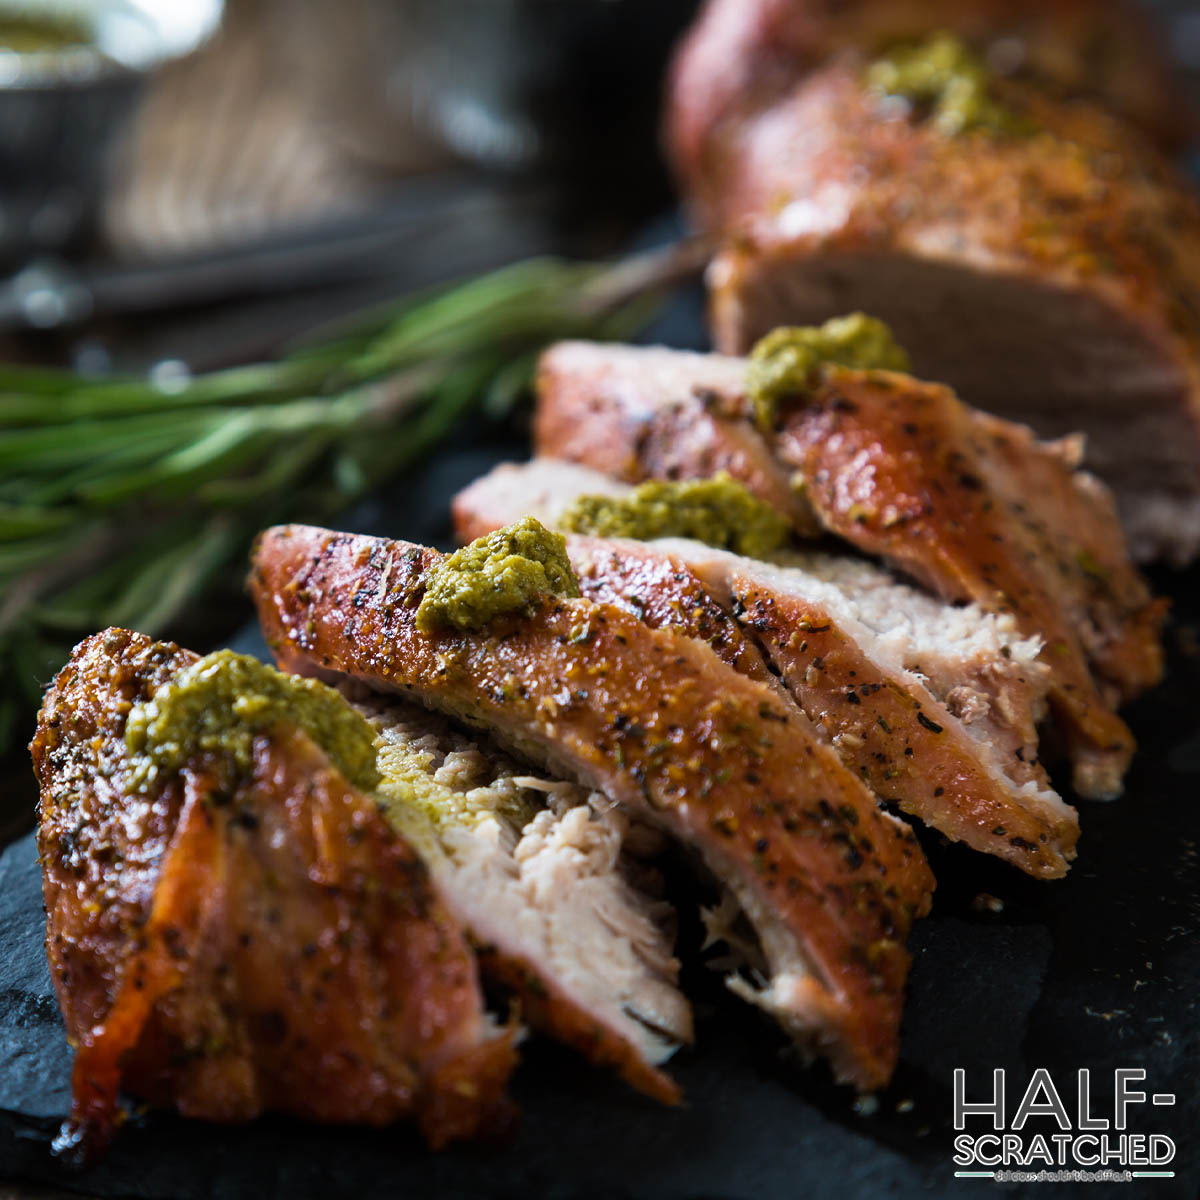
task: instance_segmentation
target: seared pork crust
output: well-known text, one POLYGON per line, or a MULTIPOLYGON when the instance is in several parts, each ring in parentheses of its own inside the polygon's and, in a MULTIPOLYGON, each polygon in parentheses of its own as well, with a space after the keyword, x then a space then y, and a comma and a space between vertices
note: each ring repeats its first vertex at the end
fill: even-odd
POLYGON ((1162 653, 1158 635, 1163 611, 1129 567, 1115 515, 1098 488, 1087 497, 1073 484, 1071 465, 1041 447, 1027 430, 1011 430, 992 417, 979 421, 948 389, 888 373, 834 371, 811 398, 798 399, 782 408, 775 440, 778 456, 805 476, 806 492, 823 525, 866 552, 886 558, 950 601, 973 601, 991 611, 1012 614, 1024 632, 1044 639, 1042 660, 1051 670, 1050 702, 1072 755, 1076 791, 1093 799, 1117 796, 1134 749, 1133 737, 1112 708, 1123 696, 1136 694, 1161 677, 1162 653), (1068 513, 1054 507, 1054 494, 1028 486, 1049 478, 1077 502, 1068 513), (1118 582, 1088 550, 1106 540, 1119 548, 1106 556, 1122 568, 1118 582))
POLYGON ((941 32, 956 34, 979 52, 1001 74, 1036 79, 1040 85, 1061 96, 1090 96, 1143 127, 1153 139, 1174 148, 1194 137, 1195 119, 1173 77, 1167 56, 1142 8, 1128 0, 733 0, 709 0, 677 52, 668 84, 667 146, 677 172, 691 196, 703 204, 708 190, 720 190, 717 168, 724 143, 737 137, 741 119, 785 93, 799 80, 847 50, 872 55, 941 32))
MULTIPOLYGON (((566 538, 569 557, 578 577, 582 595, 595 603, 617 605, 654 629, 670 628, 708 644, 725 663, 742 674, 776 690, 779 684, 756 645, 749 640, 682 558, 659 553, 641 543, 571 535, 566 538)), ((496 527, 511 523, 503 520, 496 527)))
POLYGON ((288 670, 334 678, 349 675, 378 688, 401 691, 490 732, 518 750, 612 798, 695 848, 736 897, 758 934, 771 978, 754 999, 777 1016, 797 1040, 829 1057, 839 1077, 869 1089, 887 1080, 896 1061, 900 1010, 908 959, 903 943, 913 918, 927 911, 933 881, 911 831, 879 810, 873 798, 775 691, 726 667, 708 646, 668 630, 654 630, 612 606, 547 597, 526 615, 499 620, 482 633, 423 632, 414 620, 428 572, 443 556, 419 546, 292 525, 265 531, 255 549, 251 586, 270 645, 288 670))
POLYGON ((95 1153, 119 1124, 118 1090, 194 1118, 241 1122, 269 1109, 319 1121, 382 1124, 414 1116, 433 1146, 486 1131, 509 1117, 502 1089, 515 1061, 513 1036, 489 1025, 470 950, 440 902, 416 853, 387 827, 372 801, 353 789, 307 736, 287 725, 255 740, 253 770, 229 793, 212 762, 194 761, 178 774, 139 792, 132 786, 123 730, 130 709, 198 658, 194 653, 114 628, 80 643, 46 695, 31 753, 41 789, 38 838, 47 913, 47 956, 69 1037, 75 1046, 72 1119, 59 1144, 95 1153))
MULTIPOLYGON (((986 611, 1012 614, 1023 632, 1045 642, 1042 658, 1053 677, 1051 700, 1075 767, 1075 790, 1091 799, 1117 796, 1134 745, 1112 705, 1153 685, 1161 675, 1162 657, 1158 637, 1165 606, 1152 598, 1130 562, 1108 492, 1078 467, 1078 443, 1040 444, 1027 429, 970 410, 949 389, 892 373, 831 369, 812 395, 782 404, 777 428, 766 438, 756 430, 744 392, 733 387, 732 358, 681 354, 658 348, 603 347, 564 342, 546 353, 551 366, 540 372, 535 450, 542 455, 570 458, 594 468, 625 457, 624 479, 657 466, 641 459, 640 447, 678 396, 709 388, 716 397, 699 416, 714 441, 735 427, 777 462, 820 525, 870 554, 880 555, 951 602, 972 600, 986 611), (609 354, 620 368, 600 372, 596 364, 609 354)), ((680 458, 673 464, 677 478, 704 475, 705 460, 680 458)), ((756 491, 755 472, 737 476, 756 491)), ((770 503, 771 491, 756 492, 770 503)))

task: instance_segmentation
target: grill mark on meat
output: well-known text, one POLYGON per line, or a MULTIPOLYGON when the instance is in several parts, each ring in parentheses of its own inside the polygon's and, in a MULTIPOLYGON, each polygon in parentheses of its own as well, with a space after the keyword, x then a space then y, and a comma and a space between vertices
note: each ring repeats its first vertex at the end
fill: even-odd
POLYGON ((483 633, 423 633, 414 623, 426 573, 442 556, 420 547, 295 526, 268 530, 257 542, 250 585, 270 644, 286 668, 308 674, 351 676, 379 689, 399 691, 490 732, 518 751, 604 793, 695 848, 733 892, 755 926, 773 976, 755 1000, 774 1013, 794 1037, 829 1057, 838 1076, 868 1089, 888 1079, 897 1055, 898 1023, 908 959, 903 943, 913 917, 927 911, 933 881, 911 831, 879 810, 870 794, 772 690, 727 668, 706 645, 665 630, 651 630, 624 611, 583 600, 546 599, 529 616, 503 621, 483 633), (348 601, 362 587, 373 593, 383 557, 393 564, 387 597, 353 610, 348 601), (586 640, 573 636, 585 624, 594 635, 586 640))

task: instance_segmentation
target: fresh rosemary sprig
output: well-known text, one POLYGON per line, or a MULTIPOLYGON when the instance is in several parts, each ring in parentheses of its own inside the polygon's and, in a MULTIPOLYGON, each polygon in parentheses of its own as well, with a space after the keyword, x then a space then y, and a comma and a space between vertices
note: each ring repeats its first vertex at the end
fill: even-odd
POLYGON ((502 416, 526 390, 537 354, 549 342, 564 337, 623 338, 639 330, 654 312, 661 288, 680 272, 686 253, 635 258, 614 267, 539 258, 371 312, 276 362, 239 367, 163 385, 141 379, 85 378, 63 371, 0 365, 0 724, 0 755, 26 736, 42 689, 80 637, 113 623, 158 636, 233 567, 240 569, 248 542, 262 525, 291 518, 325 519, 431 450, 471 411, 502 416))

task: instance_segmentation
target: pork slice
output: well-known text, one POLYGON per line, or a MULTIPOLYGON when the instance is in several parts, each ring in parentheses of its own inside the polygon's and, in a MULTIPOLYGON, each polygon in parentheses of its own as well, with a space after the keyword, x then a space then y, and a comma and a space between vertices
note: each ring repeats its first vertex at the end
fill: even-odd
POLYGON ((706 193, 709 231, 723 240, 709 273, 714 344, 727 353, 744 352, 773 327, 820 322, 836 313, 860 309, 887 321, 923 378, 944 381, 981 409, 1032 425, 1043 438, 1086 432, 1091 466, 1115 491, 1135 556, 1186 563, 1200 550, 1200 207, 1171 164, 1117 120, 1085 105, 1060 105, 1024 88, 1016 96, 1041 128, 1036 136, 999 138, 982 133, 950 135, 869 92, 859 63, 831 64, 767 104, 742 109, 706 193))
POLYGON ((648 839, 608 797, 565 781, 532 774, 478 734, 466 735, 437 713, 360 689, 352 693, 357 707, 378 730, 379 791, 391 823, 418 848, 450 910, 468 932, 485 976, 520 998, 522 1018, 601 1065, 614 1067, 631 1085, 666 1104, 679 1101, 679 1087, 657 1067, 692 1036, 691 1008, 678 987, 678 963, 672 952, 673 908, 653 888, 653 866, 624 850, 648 839))
POLYGON ((483 632, 424 632, 415 619, 428 572, 442 556, 419 546, 292 525, 265 531, 255 549, 251 587, 265 631, 280 661, 290 670, 334 678, 352 677, 379 689, 399 691, 489 732, 517 751, 609 797, 690 845, 734 895, 756 931, 770 974, 752 998, 777 1017, 799 1043, 828 1057, 838 1077, 868 1089, 886 1081, 894 1067, 908 956, 903 943, 913 918, 927 911, 933 879, 910 829, 886 815, 800 714, 769 688, 730 669, 704 644, 668 630, 653 630, 620 609, 580 599, 543 598, 528 613, 499 620, 483 632))
POLYGON ((1044 710, 1047 673, 1037 658, 1038 642, 1018 637, 1012 623, 972 607, 954 608, 934 601, 865 564, 818 555, 791 555, 778 564, 757 562, 681 539, 650 543, 689 565, 757 640, 782 675, 797 703, 878 796, 952 839, 1002 858, 1037 878, 1061 878, 1074 856, 1079 830, 1077 813, 1052 789, 1038 758, 1037 720, 1044 710))
POLYGON ((1161 676, 1162 660, 1158 634, 1162 612, 1129 565, 1111 509, 1095 502, 1105 495, 1092 480, 1081 480, 1056 449, 1045 450, 1028 432, 973 413, 947 388, 885 373, 834 370, 812 396, 783 405, 774 441, 779 458, 805 475, 808 496, 823 524, 862 550, 893 563, 948 600, 975 603, 991 611, 1011 614, 1023 633, 1043 639, 1042 660, 1051 672, 1049 700, 1072 757, 1075 790, 1092 799, 1118 796, 1134 746, 1132 735, 1113 709, 1123 693, 1133 694, 1161 676), (1118 566, 1115 574, 1088 553, 1105 535, 1114 546, 1104 559, 1118 566), (1074 503, 1065 511, 1058 499, 1065 493, 1074 503))
POLYGON ((458 492, 450 503, 455 535, 463 545, 530 514, 549 528, 557 528, 564 513, 581 495, 601 495, 623 500, 633 492, 633 485, 600 470, 558 457, 539 457, 525 463, 502 463, 458 492))
POLYGON ((1122 534, 1112 492, 1093 475, 1081 469, 1086 455, 1086 439, 1077 433, 1051 443, 1039 443, 1030 428, 977 412, 971 416, 971 440, 995 492, 1011 499, 1038 551, 1038 562, 1055 567, 1048 581, 1068 606, 1090 666, 1106 687, 1122 701, 1132 701, 1161 682, 1165 663, 1160 633, 1169 601, 1152 596, 1142 576, 1130 567, 1128 540, 1122 534), (1038 497, 1038 505, 1027 504, 1026 497, 1038 497))
POLYGON ((758 434, 742 420, 745 366, 743 359, 650 347, 617 346, 575 341, 556 344, 543 353, 537 368, 534 440, 538 455, 581 463, 624 482, 708 477, 724 470, 792 520, 800 534, 817 535, 820 528, 790 472, 782 468, 758 434))
MULTIPOLYGON (((1050 879, 1065 874, 1078 837, 1078 816, 1052 789, 1038 757, 1037 723, 1045 711, 1050 672, 1038 659, 1039 641, 1021 637, 1011 615, 992 615, 973 605, 954 607, 898 581, 894 576, 859 559, 816 552, 784 552, 763 563, 678 538, 643 543, 568 535, 567 547, 584 595, 626 607, 655 627, 669 626, 707 641, 725 656, 741 627, 768 656, 801 708, 877 795, 956 840, 1003 858, 1033 875, 1050 879), (710 614, 714 596, 724 607, 724 622, 710 614), (706 594, 701 602, 692 599, 698 584, 706 594)), ((584 468, 539 459, 524 465, 501 465, 456 496, 453 509, 462 528, 484 533, 530 513, 549 525, 581 494, 618 494, 626 487, 584 468)))
MULTIPOLYGON (((952 603, 971 601, 988 611, 1012 613, 1022 634, 1043 640, 1043 660, 1052 672, 1051 705, 1075 766, 1075 790, 1092 799, 1118 795, 1134 742, 1111 705, 1144 689, 1160 677, 1162 661, 1158 635, 1164 613, 1132 566, 1106 489, 1077 465, 1071 444, 1042 444, 1021 427, 979 413, 960 402, 950 390, 899 374, 827 369, 826 383, 812 394, 781 405, 781 425, 767 438, 755 429, 744 392, 735 392, 728 358, 718 356, 713 378, 721 387, 720 424, 739 427, 774 457, 821 526, 866 552, 885 559, 952 603)), ((663 368, 645 374, 643 391, 635 395, 636 363, 643 356, 656 362, 673 352, 621 347, 622 388, 615 391, 595 365, 605 348, 596 347, 590 359, 566 357, 539 390, 536 451, 597 467, 589 448, 605 437, 622 440, 628 454, 637 458, 648 413, 671 405, 680 383, 662 388, 663 368), (577 432, 573 440, 557 435, 574 413, 577 432), (571 362, 578 364, 578 375, 566 378, 571 362)), ((680 355, 677 375, 694 388, 704 388, 704 355, 680 355)), ((755 474, 738 476, 753 491, 759 488, 755 474)), ((773 489, 755 493, 772 503, 773 489)), ((717 418, 710 412, 701 417, 715 427, 717 418)))
POLYGON ((707 644, 724 663, 748 678, 758 682, 786 698, 786 693, 755 642, 749 639, 683 558, 650 548, 657 544, 570 534, 565 537, 568 555, 578 578, 582 595, 594 602, 619 607, 654 629, 669 628, 707 644))
POLYGON ((191 760, 179 773, 135 785, 123 734, 127 715, 199 656, 135 633, 112 628, 80 643, 46 695, 31 751, 41 790, 38 836, 47 914, 46 954, 69 1036, 75 1044, 72 1120, 59 1141, 62 1148, 97 1153, 120 1122, 119 1091, 187 1116, 228 1123, 275 1110, 315 1121, 384 1124, 415 1117, 433 1145, 493 1129, 510 1114, 502 1092, 515 1061, 514 1030, 498 1030, 485 1011, 475 963, 461 929, 443 905, 415 849, 386 825, 372 799, 352 787, 308 736, 286 723, 255 739, 252 767, 231 790, 207 759, 191 760))

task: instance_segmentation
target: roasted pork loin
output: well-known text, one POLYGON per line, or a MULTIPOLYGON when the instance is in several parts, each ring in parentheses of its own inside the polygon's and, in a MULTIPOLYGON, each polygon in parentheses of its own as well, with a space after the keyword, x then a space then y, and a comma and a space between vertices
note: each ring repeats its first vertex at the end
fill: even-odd
MULTIPOLYGON (((820 552, 779 552, 764 563, 679 538, 640 543, 575 535, 566 541, 584 596, 624 606, 651 625, 672 627, 709 642, 734 667, 757 675, 764 652, 800 706, 852 769, 882 798, 950 837, 1005 859, 1034 876, 1052 878, 1065 873, 1079 833, 1076 814, 1051 788, 1039 760, 1035 721, 1044 712, 1049 670, 1037 659, 1040 643, 1017 634, 1012 615, 996 616, 971 605, 956 608, 916 590, 864 561, 820 552), (714 597, 725 607, 713 614, 714 597)), ((458 536, 469 539, 530 513, 551 527, 581 495, 620 496, 631 488, 587 468, 541 458, 525 465, 502 465, 459 493, 453 505, 458 536)))
MULTIPOLYGON (((1085 104, 1065 104, 1024 85, 1004 85, 998 94, 1038 131, 1020 136, 945 132, 913 106, 879 94, 867 83, 865 60, 850 56, 785 87, 765 90, 749 81, 723 123, 693 131, 677 153, 707 229, 723 246, 709 269, 713 334, 719 350, 741 354, 776 325, 807 325, 858 308, 888 322, 921 376, 949 383, 975 406, 1032 425, 1044 438, 1086 433, 1089 465, 1115 490, 1136 557, 1188 562, 1200 547, 1200 205, 1173 165, 1121 121, 1085 104)), ((676 93, 677 124, 689 123, 698 77, 676 93)))
POLYGON ((899 1017, 908 962, 904 941, 913 918, 927 911, 933 880, 910 830, 878 809, 873 797, 777 691, 728 667, 707 644, 666 629, 655 630, 615 606, 542 595, 525 612, 497 618, 480 632, 422 628, 416 614, 441 555, 419 546, 292 525, 264 532, 255 549, 251 587, 269 643, 286 669, 402 693, 488 732, 520 754, 602 793, 698 852, 735 899, 755 931, 765 966, 760 988, 742 980, 739 990, 776 1016, 799 1042, 829 1058, 838 1076, 867 1089, 887 1081, 897 1057, 899 1017))
POLYGON ((508 1117, 502 1089, 514 1063, 514 1031, 496 1028, 485 1011, 474 959, 459 928, 440 901, 419 856, 299 728, 285 723, 255 739, 252 764, 232 788, 207 756, 146 784, 135 785, 124 734, 128 714, 198 660, 188 650, 115 628, 82 641, 47 693, 31 751, 41 790, 38 837, 47 913, 47 955, 68 1033, 75 1046, 73 1119, 60 1144, 94 1153, 119 1123, 118 1090, 192 1117, 240 1122, 270 1109, 320 1121, 383 1124, 414 1116, 433 1145, 483 1132, 508 1117))
POLYGON ((1163 669, 1158 633, 1164 611, 1131 566, 1107 490, 1078 467, 1078 442, 1040 444, 1026 429, 970 410, 948 389, 899 374, 827 368, 810 394, 781 403, 773 430, 760 432, 745 394, 743 360, 662 350, 563 342, 546 353, 539 368, 535 447, 540 455, 574 460, 633 483, 649 477, 686 478, 710 474, 715 462, 770 504, 784 477, 806 511, 796 528, 806 533, 814 523, 869 554, 879 555, 952 603, 973 602, 989 612, 1012 615, 1022 633, 1043 642, 1042 660, 1051 672, 1050 703, 1073 762, 1075 788, 1083 797, 1106 798, 1119 794, 1134 742, 1113 706, 1153 685, 1163 669), (668 460, 649 451, 676 422, 684 408, 705 452, 692 455, 684 444, 668 460), (775 463, 773 482, 764 488, 762 461, 775 463))
POLYGON ((690 1006, 677 987, 678 964, 672 952, 673 908, 662 898, 652 865, 630 850, 655 848, 651 830, 635 825, 606 796, 571 783, 531 773, 495 748, 483 734, 468 735, 425 708, 358 688, 354 704, 378 731, 379 795, 394 826, 420 851, 446 904, 468 932, 486 981, 519 998, 521 1019, 573 1047, 599 1065, 613 1067, 632 1085, 664 1103, 678 1100, 678 1088, 657 1066, 692 1035, 690 1006))
POLYGON ((942 31, 961 37, 1001 75, 1035 79, 1056 96, 1089 96, 1142 127, 1152 139, 1174 149, 1193 138, 1196 124, 1145 11, 1131 0, 836 0, 708 0, 675 56, 669 87, 667 145, 691 196, 703 203, 707 189, 720 190, 715 164, 725 140, 736 138, 747 112, 777 100, 801 79, 849 50, 873 55, 942 31))

